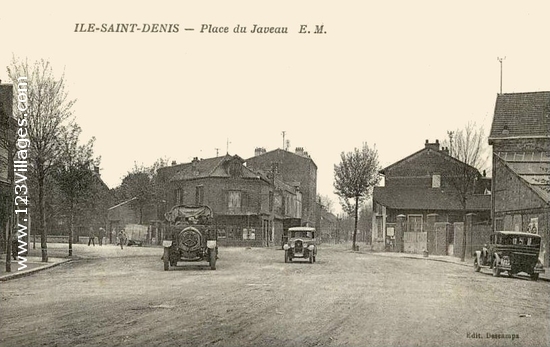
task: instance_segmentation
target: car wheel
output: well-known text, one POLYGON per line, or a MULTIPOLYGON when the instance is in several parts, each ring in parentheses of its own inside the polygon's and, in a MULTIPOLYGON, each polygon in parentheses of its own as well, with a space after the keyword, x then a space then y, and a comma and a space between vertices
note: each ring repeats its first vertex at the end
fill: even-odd
POLYGON ((163 263, 164 261, 164 271, 168 271, 169 269, 169 248, 164 248, 163 263))
POLYGON ((537 281, 539 278, 539 273, 532 273, 530 276, 533 281, 537 281))
POLYGON ((284 260, 286 264, 287 263, 289 262, 289 256, 288 251, 285 250, 284 260))
POLYGON ((313 261, 315 264, 316 260, 316 256, 313 256, 313 261))
POLYGON ((476 272, 480 272, 481 268, 481 266, 479 265, 477 257, 474 260, 474 271, 476 272))
POLYGON ((493 276, 495 277, 499 277, 500 275, 500 269, 498 268, 498 264, 496 258, 493 263, 493 276))
POLYGON ((216 264, 217 254, 216 249, 211 249, 210 252, 209 263, 211 270, 216 270, 216 264))
POLYGON ((510 279, 513 275, 513 272, 510 270, 508 272, 507 270, 507 275, 510 279))

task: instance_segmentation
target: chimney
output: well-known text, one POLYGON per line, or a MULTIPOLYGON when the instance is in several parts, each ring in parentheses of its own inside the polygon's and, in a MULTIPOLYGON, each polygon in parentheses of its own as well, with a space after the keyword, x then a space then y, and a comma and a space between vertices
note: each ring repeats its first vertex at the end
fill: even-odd
POLYGON ((198 157, 194 157, 191 163, 192 165, 192 171, 195 176, 198 176, 199 172, 197 166, 198 160, 199 162, 198 157))
POLYGON ((295 152, 297 154, 301 156, 305 155, 304 154, 304 148, 302 147, 296 147, 295 152))
POLYGON ((435 140, 437 141, 434 143, 429 143, 429 142, 427 139, 425 143, 425 148, 427 148, 431 149, 435 151, 439 151, 440 149, 440 145, 439 140, 435 140))
POLYGON ((258 156, 261 155, 261 149, 260 147, 256 147, 254 152, 254 156, 258 156))
POLYGON ((449 155, 449 148, 447 147, 442 147, 442 152, 448 155, 449 155))
POLYGON ((175 166, 177 164, 176 160, 173 160, 171 163, 172 166, 175 166))
POLYGON ((100 175, 100 171, 99 173, 100 169, 99 166, 94 166, 94 172, 99 175, 100 175))

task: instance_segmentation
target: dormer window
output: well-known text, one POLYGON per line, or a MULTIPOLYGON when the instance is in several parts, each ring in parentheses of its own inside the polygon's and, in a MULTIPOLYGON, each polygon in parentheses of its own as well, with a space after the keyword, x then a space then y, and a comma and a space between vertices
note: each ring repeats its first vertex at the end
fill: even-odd
POLYGON ((433 174, 435 175, 432 175, 432 188, 440 188, 441 186, 441 175, 437 174, 433 174))

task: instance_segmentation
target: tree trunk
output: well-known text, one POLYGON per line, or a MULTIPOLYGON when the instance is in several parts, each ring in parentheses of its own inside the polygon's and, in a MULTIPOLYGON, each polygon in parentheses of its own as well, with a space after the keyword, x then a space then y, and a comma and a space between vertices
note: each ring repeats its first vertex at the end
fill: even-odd
POLYGON ((466 234, 467 236, 466 229, 466 220, 467 222, 466 215, 466 209, 464 205, 463 210, 463 236, 462 240, 461 259, 460 257, 461 262, 464 262, 465 261, 466 249, 467 242, 466 241, 466 234))
POLYGON ((356 249, 356 239, 358 223, 358 208, 359 196, 356 196, 355 199, 355 211, 354 216, 355 214, 354 227, 353 237, 352 250, 355 251, 356 249))
POLYGON ((11 272, 11 267, 12 245, 12 239, 14 230, 13 230, 11 222, 13 218, 11 212, 8 217, 8 221, 6 223, 6 229, 8 232, 6 250, 6 272, 11 272))
POLYGON ((45 224, 46 224, 45 219, 45 206, 44 191, 45 177, 43 173, 40 173, 39 176, 38 183, 39 199, 38 203, 39 217, 39 227, 41 235, 41 248, 42 262, 48 262, 47 247, 47 236, 45 224))
POLYGON ((72 256, 73 254, 73 238, 74 230, 73 232, 74 224, 74 207, 72 203, 71 205, 70 212, 69 231, 68 239, 69 245, 69 256, 72 256))

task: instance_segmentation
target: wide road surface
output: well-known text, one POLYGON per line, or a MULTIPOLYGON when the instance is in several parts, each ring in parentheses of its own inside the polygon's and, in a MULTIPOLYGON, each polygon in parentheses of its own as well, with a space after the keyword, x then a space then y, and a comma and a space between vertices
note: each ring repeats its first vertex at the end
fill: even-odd
POLYGON ((492 277, 489 271, 474 273, 473 268, 426 260, 382 257, 374 254, 352 252, 342 246, 321 245, 316 263, 284 263, 283 251, 272 249, 221 248, 216 271, 209 270, 205 263, 188 264, 166 272, 162 270, 161 248, 126 248, 122 250, 114 246, 92 247, 75 244, 75 254, 82 259, 25 277, 0 283, 1 302, 0 346, 310 346, 550 346, 550 283, 522 278, 492 277))

